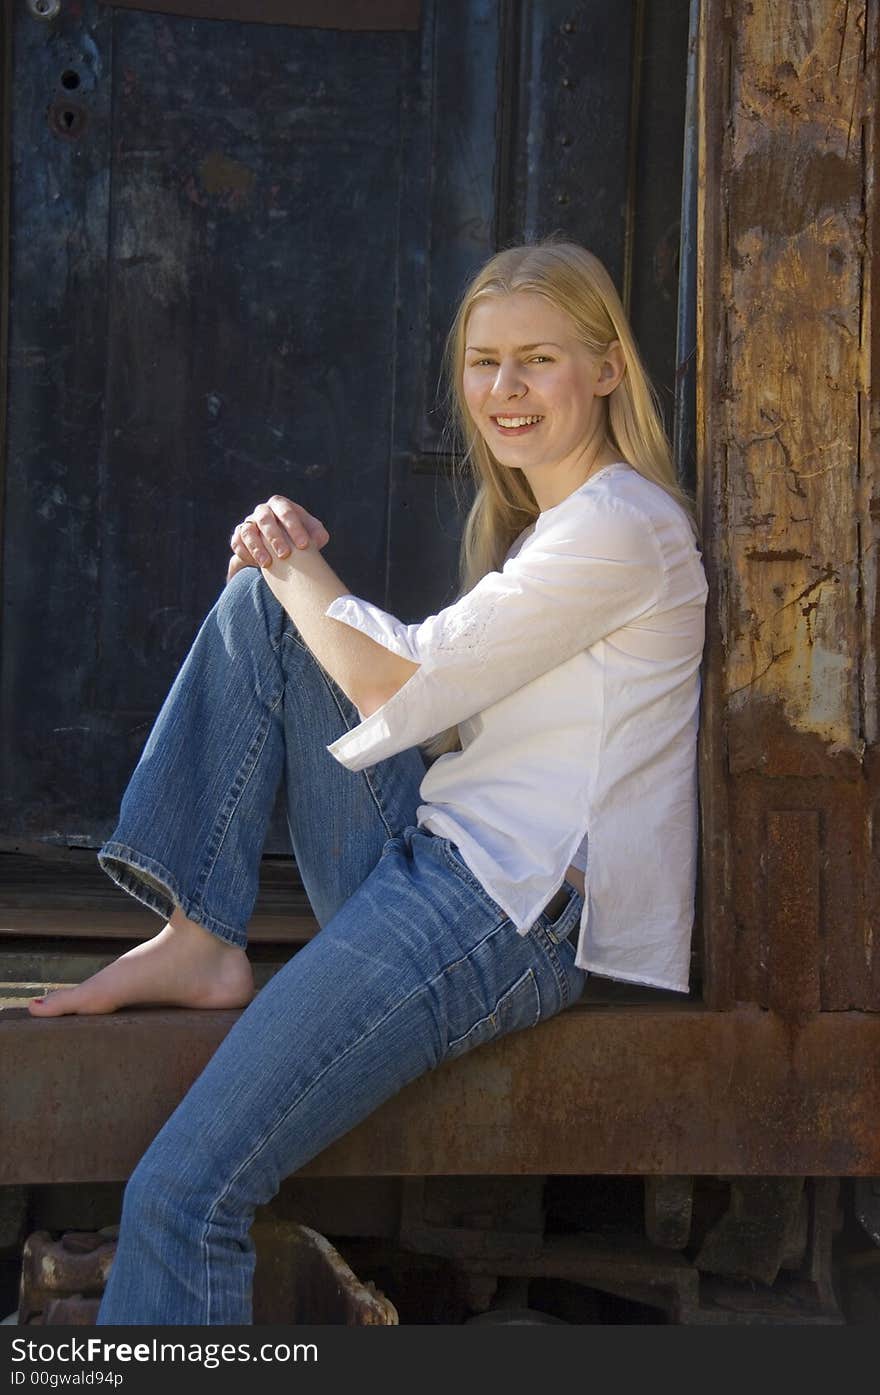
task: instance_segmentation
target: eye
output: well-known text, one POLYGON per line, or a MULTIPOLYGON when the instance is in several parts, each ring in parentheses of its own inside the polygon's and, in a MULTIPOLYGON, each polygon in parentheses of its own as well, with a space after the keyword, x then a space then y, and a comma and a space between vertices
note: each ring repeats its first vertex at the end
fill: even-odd
POLYGON ((536 362, 541 362, 550 363, 554 361, 551 356, 539 355, 534 355, 531 361, 536 362))
POLYGON ((495 361, 487 357, 474 361, 469 365, 470 368, 491 364, 495 361))

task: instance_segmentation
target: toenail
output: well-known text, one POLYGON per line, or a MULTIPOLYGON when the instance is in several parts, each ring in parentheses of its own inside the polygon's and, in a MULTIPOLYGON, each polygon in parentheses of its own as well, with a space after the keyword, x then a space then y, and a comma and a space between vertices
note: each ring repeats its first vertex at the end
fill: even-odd
POLYGON ((33 1002, 41 1004, 45 1001, 45 999, 41 997, 42 998, 36 998, 32 1000, 33 1002))

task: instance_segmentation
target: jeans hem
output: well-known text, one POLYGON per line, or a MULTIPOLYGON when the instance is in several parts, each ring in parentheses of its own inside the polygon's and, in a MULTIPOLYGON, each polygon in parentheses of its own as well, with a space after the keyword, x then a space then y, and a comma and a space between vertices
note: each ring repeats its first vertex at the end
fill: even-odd
POLYGON ((246 932, 228 925, 206 912, 200 903, 181 892, 174 876, 160 863, 121 843, 109 842, 102 847, 97 855, 99 864, 113 882, 147 907, 168 920, 176 907, 182 910, 185 916, 228 943, 245 949, 247 941, 246 932))

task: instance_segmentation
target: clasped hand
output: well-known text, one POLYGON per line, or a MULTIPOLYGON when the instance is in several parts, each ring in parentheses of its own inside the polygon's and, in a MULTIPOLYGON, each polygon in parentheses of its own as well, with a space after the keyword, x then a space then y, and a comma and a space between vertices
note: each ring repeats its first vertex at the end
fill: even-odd
POLYGON ((291 554, 292 547, 305 551, 312 543, 319 551, 328 543, 330 535, 323 523, 302 507, 284 496, 274 495, 266 503, 258 505, 246 519, 236 525, 229 541, 233 553, 227 572, 227 583, 238 572, 247 567, 271 567, 274 557, 283 559, 291 554))

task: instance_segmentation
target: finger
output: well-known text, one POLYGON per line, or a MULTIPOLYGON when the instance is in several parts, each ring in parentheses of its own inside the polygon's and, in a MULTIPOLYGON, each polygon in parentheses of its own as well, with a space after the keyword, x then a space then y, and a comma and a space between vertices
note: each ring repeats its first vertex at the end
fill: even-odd
POLYGON ((230 546, 232 550, 244 566, 253 566, 255 567, 259 565, 241 539, 240 524, 233 532, 230 541, 230 546))
POLYGON ((243 543, 237 542, 232 550, 236 558, 243 567, 256 567, 259 565, 248 550, 243 543))
POLYGON ((284 527, 269 504, 263 504, 254 509, 253 515, 259 527, 265 543, 277 557, 282 558, 290 555, 291 545, 291 539, 284 527))
POLYGON ((253 562, 246 562, 237 557, 233 556, 230 560, 229 566, 227 570, 227 580, 230 580, 233 576, 246 569, 255 569, 259 570, 253 562))
POLYGON ((241 542, 254 560, 254 565, 271 567, 272 557, 264 541, 260 527, 252 520, 245 520, 239 527, 238 531, 241 542))
POLYGON ((317 542, 317 531, 323 529, 322 524, 302 507, 283 496, 275 495, 269 501, 269 506, 286 531, 294 545, 302 549, 307 548, 311 542, 317 542))

